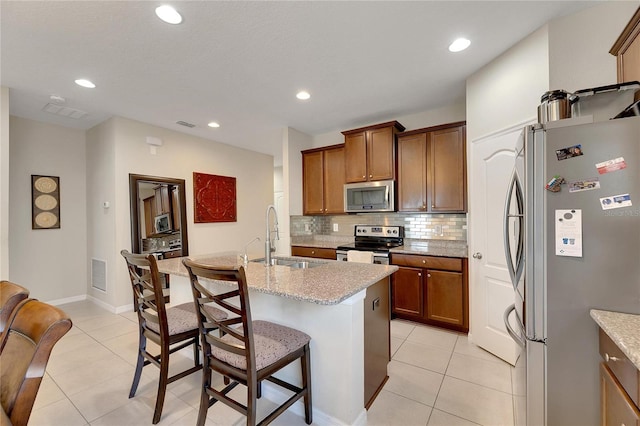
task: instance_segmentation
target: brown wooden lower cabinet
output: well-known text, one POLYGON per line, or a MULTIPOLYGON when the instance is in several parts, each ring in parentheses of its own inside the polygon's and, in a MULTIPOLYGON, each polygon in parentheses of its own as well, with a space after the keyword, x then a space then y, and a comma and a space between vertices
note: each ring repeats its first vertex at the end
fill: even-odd
POLYGON ((601 426, 617 426, 621 425, 632 426, 640 426, 640 371, 614 342, 603 330, 599 328, 599 351, 604 361, 600 365, 601 411, 601 426))
POLYGON ((600 370, 601 394, 601 426, 616 426, 620 425, 633 426, 640 426, 640 412, 611 371, 604 363, 600 363, 600 370))
POLYGON ((178 250, 167 251, 163 253, 163 258, 166 259, 180 257, 182 256, 182 250, 180 249, 176 249, 178 250))
POLYGON ((390 350, 390 323, 389 278, 387 277, 368 287, 364 303, 364 400, 365 408, 369 409, 372 404, 388 379, 387 366, 391 359, 390 350))
POLYGON ((468 332, 468 282, 467 259, 415 255, 391 254, 391 264, 398 265, 399 269, 392 277, 392 317, 420 322, 464 332, 468 332))
POLYGON ((291 250, 292 256, 296 256, 318 258, 337 260, 336 250, 334 249, 313 247, 303 246, 291 246, 291 250))
POLYGON ((392 312, 395 314, 403 314, 421 317, 423 316, 423 291, 424 287, 423 280, 423 269, 415 268, 400 267, 393 275, 392 293, 393 307, 392 312))

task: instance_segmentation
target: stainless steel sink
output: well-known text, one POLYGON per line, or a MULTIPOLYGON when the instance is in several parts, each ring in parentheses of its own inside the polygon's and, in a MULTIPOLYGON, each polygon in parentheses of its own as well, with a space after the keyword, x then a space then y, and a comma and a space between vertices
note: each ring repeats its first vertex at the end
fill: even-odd
MULTIPOLYGON (((285 266, 297 269, 306 269, 311 268, 325 264, 324 262, 314 262, 304 261, 293 259, 271 258, 271 265, 273 266, 277 265, 281 266, 285 266)), ((265 259, 263 258, 255 259, 250 261, 253 262, 264 264, 265 259)))
POLYGON ((297 262, 287 265, 288 266, 292 268, 305 269, 312 268, 317 266, 321 266, 323 263, 316 262, 300 261, 301 262, 297 262))

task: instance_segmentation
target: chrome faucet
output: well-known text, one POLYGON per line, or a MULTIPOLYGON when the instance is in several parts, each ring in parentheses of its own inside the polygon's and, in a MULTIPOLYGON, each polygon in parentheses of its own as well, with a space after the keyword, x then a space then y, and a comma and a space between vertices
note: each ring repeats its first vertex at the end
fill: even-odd
POLYGON ((276 250, 273 246, 271 238, 271 233, 275 232, 275 240, 279 240, 278 222, 277 213, 274 205, 268 205, 266 212, 266 229, 265 252, 265 266, 271 266, 271 253, 276 250), (274 228, 272 232, 269 226, 269 221, 270 211, 273 211, 274 221, 274 228))
POLYGON ((260 241, 260 237, 256 237, 244 245, 244 251, 242 255, 242 260, 244 264, 247 264, 248 262, 248 256, 247 252, 248 250, 248 246, 252 243, 256 241, 260 241))

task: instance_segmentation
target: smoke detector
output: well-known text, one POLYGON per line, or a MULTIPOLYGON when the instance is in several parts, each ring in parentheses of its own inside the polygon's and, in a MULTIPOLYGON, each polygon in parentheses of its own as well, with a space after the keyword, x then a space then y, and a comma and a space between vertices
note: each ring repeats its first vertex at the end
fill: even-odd
POLYGON ((52 95, 50 96, 50 100, 52 103, 59 104, 63 104, 67 101, 66 100, 64 97, 56 95, 52 95))

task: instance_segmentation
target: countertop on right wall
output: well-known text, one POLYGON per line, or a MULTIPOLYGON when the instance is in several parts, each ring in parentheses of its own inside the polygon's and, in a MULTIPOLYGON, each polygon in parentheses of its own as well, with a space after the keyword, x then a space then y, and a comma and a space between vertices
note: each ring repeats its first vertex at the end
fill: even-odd
POLYGON ((601 328, 633 363, 640 371, 640 315, 615 312, 592 309, 590 315, 601 328))

